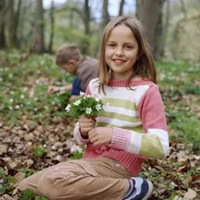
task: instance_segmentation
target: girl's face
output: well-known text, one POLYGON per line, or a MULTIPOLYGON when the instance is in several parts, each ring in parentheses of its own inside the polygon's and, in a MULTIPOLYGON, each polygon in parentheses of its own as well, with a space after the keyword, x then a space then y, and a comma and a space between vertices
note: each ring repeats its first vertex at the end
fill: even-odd
POLYGON ((131 75, 134 69, 134 65, 138 57, 138 44, 133 33, 130 28, 124 25, 118 25, 113 29, 109 38, 106 44, 105 51, 105 60, 107 64, 112 70, 114 79, 127 80, 131 75))

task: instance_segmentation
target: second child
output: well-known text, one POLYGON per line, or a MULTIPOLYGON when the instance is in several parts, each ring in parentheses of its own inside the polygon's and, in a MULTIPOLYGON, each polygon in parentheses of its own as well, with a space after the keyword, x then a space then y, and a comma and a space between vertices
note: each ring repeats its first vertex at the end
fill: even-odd
POLYGON ((69 45, 65 44, 58 49, 56 53, 55 58, 56 65, 63 69, 64 70, 71 75, 74 76, 73 83, 62 87, 55 86, 51 86, 49 87, 49 91, 53 93, 55 92, 64 91, 70 91, 71 97, 72 100, 74 96, 80 96, 80 92, 85 92, 86 89, 88 84, 92 79, 97 77, 98 73, 98 60, 95 58, 88 56, 83 56, 79 49, 77 45, 73 44, 69 44, 69 45))

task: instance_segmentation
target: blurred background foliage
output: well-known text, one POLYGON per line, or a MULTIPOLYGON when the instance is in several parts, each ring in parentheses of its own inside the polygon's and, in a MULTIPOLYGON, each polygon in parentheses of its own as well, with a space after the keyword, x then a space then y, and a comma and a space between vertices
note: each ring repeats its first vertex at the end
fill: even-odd
POLYGON ((200 62, 200 43, 198 42, 200 37, 200 1, 198 0, 143 0, 104 0, 100 1, 90 0, 16 0, 0 0, 0 49, 5 49, 7 50, 16 49, 24 51, 39 53, 54 53, 58 47, 65 43, 76 43, 81 49, 84 54, 88 54, 97 58, 101 34, 104 27, 110 19, 118 15, 126 15, 135 16, 142 21, 146 30, 147 37, 152 47, 156 60, 186 61, 194 64, 200 62))

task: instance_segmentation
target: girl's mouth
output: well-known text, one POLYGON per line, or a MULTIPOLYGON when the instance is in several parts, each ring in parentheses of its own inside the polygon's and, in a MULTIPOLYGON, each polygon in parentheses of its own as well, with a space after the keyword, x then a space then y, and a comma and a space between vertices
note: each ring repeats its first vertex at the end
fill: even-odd
POLYGON ((120 65, 124 63, 124 61, 123 60, 115 59, 113 60, 116 65, 120 65))

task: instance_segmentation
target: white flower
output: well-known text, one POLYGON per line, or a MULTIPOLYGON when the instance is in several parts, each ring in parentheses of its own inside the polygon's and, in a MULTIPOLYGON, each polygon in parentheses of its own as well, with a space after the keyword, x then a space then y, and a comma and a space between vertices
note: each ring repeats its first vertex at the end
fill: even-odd
POLYGON ((84 92, 80 92, 80 96, 84 96, 86 94, 84 92))
POLYGON ((88 114, 88 115, 92 113, 92 109, 90 108, 86 108, 86 114, 88 114))
POLYGON ((20 110, 20 106, 18 105, 16 105, 15 108, 16 109, 18 110, 19 108, 20 110))
POLYGON ((96 102, 99 102, 100 100, 101 99, 95 98, 96 102))
POLYGON ((22 99, 26 98, 25 97, 23 94, 19 97, 22 99))
POLYGON ((100 104, 97 104, 95 107, 97 111, 101 110, 101 108, 102 108, 100 104))
POLYGON ((73 104, 77 106, 81 104, 81 100, 78 100, 73 103, 73 104))
POLYGON ((77 151, 81 153, 83 151, 82 148, 79 148, 81 147, 75 144, 73 144, 70 148, 70 152, 73 153, 77 152, 77 151))
POLYGON ((71 108, 71 105, 69 103, 65 109, 68 113, 69 112, 71 108))
POLYGON ((24 87, 23 90, 25 93, 27 91, 27 87, 24 87))

